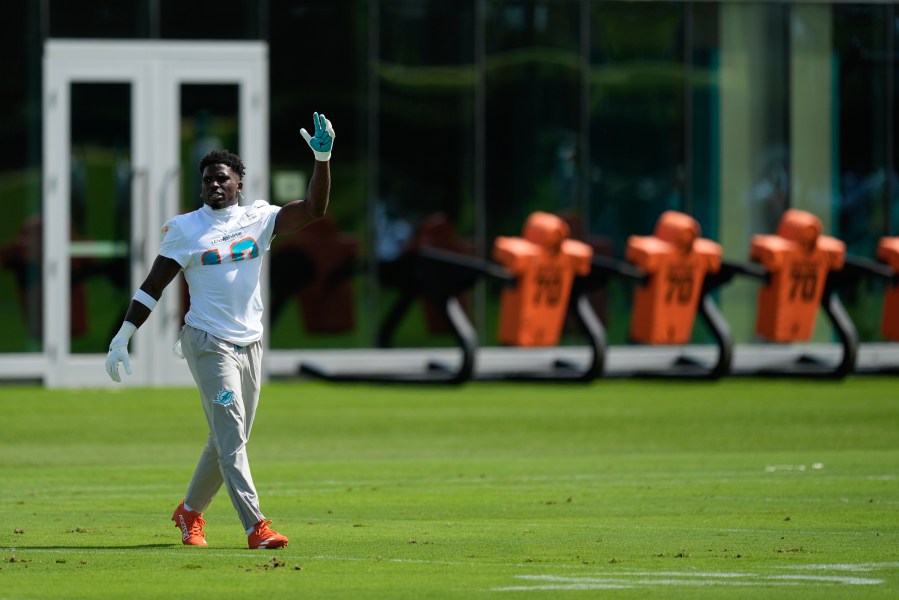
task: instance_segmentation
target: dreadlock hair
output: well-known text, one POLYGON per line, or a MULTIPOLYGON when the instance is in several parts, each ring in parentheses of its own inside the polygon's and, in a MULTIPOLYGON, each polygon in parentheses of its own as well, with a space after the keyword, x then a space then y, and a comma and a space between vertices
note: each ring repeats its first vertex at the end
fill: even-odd
POLYGON ((222 164, 230 168, 233 172, 237 174, 241 182, 244 175, 244 164, 239 156, 225 149, 211 151, 202 158, 199 165, 199 169, 201 176, 207 165, 222 164))

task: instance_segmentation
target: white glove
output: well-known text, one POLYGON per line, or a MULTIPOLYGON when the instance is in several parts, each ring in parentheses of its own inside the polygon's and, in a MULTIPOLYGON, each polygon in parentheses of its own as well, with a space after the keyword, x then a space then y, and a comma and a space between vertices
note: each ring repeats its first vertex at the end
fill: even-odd
POLYGON ((324 115, 315 112, 313 116, 315 131, 314 137, 308 133, 305 128, 301 128, 300 133, 313 151, 317 161, 326 161, 330 160, 331 152, 336 135, 331 123, 324 115))
POLYGON ((184 356, 182 348, 182 344, 180 339, 180 337, 174 346, 173 346, 172 350, 174 355, 178 358, 183 360, 184 356))
POLYGON ((118 332, 111 341, 105 364, 106 369, 112 380, 119 383, 121 380, 118 369, 118 364, 123 363, 126 374, 131 375, 133 371, 131 365, 127 347, 130 339, 136 330, 136 326, 128 321, 125 321, 118 332))

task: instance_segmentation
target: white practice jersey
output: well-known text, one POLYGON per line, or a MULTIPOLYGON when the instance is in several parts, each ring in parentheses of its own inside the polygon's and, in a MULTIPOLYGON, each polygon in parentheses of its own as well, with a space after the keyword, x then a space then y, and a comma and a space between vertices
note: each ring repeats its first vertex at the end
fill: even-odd
POLYGON ((280 208, 257 199, 251 206, 234 206, 215 211, 206 205, 195 211, 174 217, 165 225, 159 255, 174 259, 181 266, 190 291, 190 307, 185 319, 186 324, 234 344, 244 346, 261 339, 263 333, 260 279, 263 254, 270 248, 276 216, 280 208))

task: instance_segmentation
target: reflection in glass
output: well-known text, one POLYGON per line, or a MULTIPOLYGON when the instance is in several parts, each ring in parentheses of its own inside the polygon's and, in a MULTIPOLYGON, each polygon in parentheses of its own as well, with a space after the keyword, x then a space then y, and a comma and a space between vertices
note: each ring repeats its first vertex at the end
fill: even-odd
MULTIPOLYGON (((403 304, 403 291, 413 284, 407 259, 415 249, 425 245, 468 254, 473 253, 475 224, 474 187, 475 120, 474 15, 472 3, 450 3, 433 0, 412 5, 408 2, 389 0, 380 4, 378 27, 379 45, 375 71, 380 107, 377 124, 378 186, 371 210, 379 302, 375 314, 381 324, 392 309, 403 304)), ((393 345, 412 347, 456 344, 447 324, 427 301, 414 302, 393 336, 393 345)), ((465 308, 473 311, 473 302, 464 297, 465 308)))

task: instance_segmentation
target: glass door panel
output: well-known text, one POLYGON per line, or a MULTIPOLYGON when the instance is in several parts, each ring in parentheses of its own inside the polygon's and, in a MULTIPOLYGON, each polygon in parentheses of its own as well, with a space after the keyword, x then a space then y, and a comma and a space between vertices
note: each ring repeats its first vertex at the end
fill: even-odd
POLYGON ((69 244, 71 352, 75 354, 86 353, 103 353, 122 320, 130 299, 129 262, 131 231, 131 85, 126 83, 72 83, 71 89, 70 174, 70 240, 69 244))
POLYGON ((201 158, 210 151, 218 149, 226 149, 239 154, 239 89, 238 85, 222 84, 181 84, 180 89, 180 136, 182 164, 181 193, 180 212, 190 212, 202 206, 200 196, 200 173, 198 167, 201 158))

